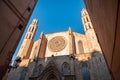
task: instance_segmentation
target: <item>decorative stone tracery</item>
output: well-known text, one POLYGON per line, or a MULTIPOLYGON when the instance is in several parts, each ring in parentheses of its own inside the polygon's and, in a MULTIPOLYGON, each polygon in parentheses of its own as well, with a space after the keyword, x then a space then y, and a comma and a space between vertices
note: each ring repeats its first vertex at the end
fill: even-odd
POLYGON ((62 50, 66 47, 66 43, 65 38, 61 36, 58 36, 53 38, 49 41, 48 46, 49 50, 53 52, 61 51, 62 50))
POLYGON ((62 80, 62 76, 54 62, 50 61, 52 62, 49 62, 48 64, 42 73, 38 78, 37 80, 62 80))

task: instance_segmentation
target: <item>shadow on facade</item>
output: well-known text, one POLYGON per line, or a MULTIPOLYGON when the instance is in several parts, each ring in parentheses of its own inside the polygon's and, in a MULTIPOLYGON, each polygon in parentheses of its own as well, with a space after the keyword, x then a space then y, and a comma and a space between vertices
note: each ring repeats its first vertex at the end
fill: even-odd
MULTIPOLYGON (((100 80, 111 80, 111 76, 110 74, 107 66, 103 56, 102 54, 97 52, 93 52, 89 58, 88 56, 88 60, 80 60, 83 59, 78 56, 83 55, 83 54, 68 55, 62 56, 52 56, 48 58, 38 58, 30 62, 27 67, 23 67, 17 66, 19 67, 13 68, 11 69, 9 74, 8 76, 8 80, 100 80), (13 73, 17 73, 19 74, 15 74, 13 77, 13 73)), ((20 59, 19 61, 18 59, 18 65, 19 63, 20 59)), ((86 54, 88 54, 87 52, 86 54)))

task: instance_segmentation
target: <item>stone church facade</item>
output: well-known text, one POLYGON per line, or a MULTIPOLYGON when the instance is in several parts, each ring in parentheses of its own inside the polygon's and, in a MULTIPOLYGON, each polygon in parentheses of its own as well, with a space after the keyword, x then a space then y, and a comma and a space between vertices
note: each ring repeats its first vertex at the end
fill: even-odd
POLYGON ((37 28, 38 20, 36 19, 34 19, 27 32, 24 40, 19 51, 15 62, 13 67, 8 74, 8 76, 7 80, 112 80, 111 77, 110 73, 107 66, 103 55, 99 44, 94 30, 90 19, 88 14, 86 10, 84 8, 82 11, 82 21, 84 26, 85 34, 85 35, 74 32, 69 27, 68 31, 55 33, 51 34, 46 34, 41 33, 40 38, 36 41, 34 43, 33 39, 37 28))

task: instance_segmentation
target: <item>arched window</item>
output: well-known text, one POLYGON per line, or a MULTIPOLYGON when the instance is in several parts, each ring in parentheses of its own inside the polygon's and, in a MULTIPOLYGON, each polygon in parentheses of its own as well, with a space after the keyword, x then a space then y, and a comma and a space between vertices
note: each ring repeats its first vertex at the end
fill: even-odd
POLYGON ((85 17, 84 19, 83 17, 84 25, 86 22, 85 17))
POLYGON ((36 76, 41 75, 42 72, 44 67, 43 66, 41 63, 40 65, 35 68, 33 74, 33 76, 36 76))
POLYGON ((84 25, 86 23, 86 19, 84 17, 84 25))
POLYGON ((84 53, 84 50, 83 45, 81 41, 78 42, 79 53, 84 53))
POLYGON ((90 80, 90 74, 88 66, 89 65, 85 62, 81 62, 80 67, 81 65, 81 70, 83 78, 83 80, 90 80))
POLYGON ((29 29, 29 33, 31 30, 31 26, 29 29))
POLYGON ((88 26, 90 30, 91 28, 91 26, 89 22, 88 26))
POLYGON ((87 27, 86 23, 85 26, 85 30, 88 30, 87 27))
POLYGON ((18 29, 21 30, 22 30, 23 26, 22 24, 19 24, 18 29))
POLYGON ((27 9, 29 13, 31 10, 31 8, 29 7, 27 9))
POLYGON ((32 29, 32 33, 34 30, 34 26, 32 29))
POLYGON ((68 63, 64 62, 62 65, 62 73, 65 75, 70 75, 70 65, 68 63))
POLYGON ((31 39, 31 33, 29 36, 29 39, 31 39))
POLYGON ((27 40, 28 35, 27 33, 26 38, 27 40))
POLYGON ((39 70, 38 74, 40 75, 42 73, 43 69, 43 65, 41 63, 38 67, 38 72, 39 70))
POLYGON ((20 75, 20 80, 25 80, 26 74, 27 74, 27 70, 25 69, 24 68, 20 75))
POLYGON ((86 21, 89 22, 88 16, 87 18, 86 16, 86 21))

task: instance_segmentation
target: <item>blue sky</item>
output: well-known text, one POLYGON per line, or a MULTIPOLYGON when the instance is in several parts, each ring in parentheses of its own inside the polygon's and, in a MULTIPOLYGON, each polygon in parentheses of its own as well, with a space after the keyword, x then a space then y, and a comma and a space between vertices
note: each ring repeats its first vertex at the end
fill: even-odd
POLYGON ((37 4, 32 14, 25 30, 22 37, 14 54, 12 61, 14 60, 18 52, 23 40, 29 26, 34 18, 37 18, 39 20, 38 27, 34 40, 35 41, 40 38, 39 37, 41 32, 44 32, 44 34, 48 34, 58 32, 67 31, 69 27, 70 26, 72 30, 72 31, 77 32, 83 34, 84 34, 83 25, 82 26, 81 15, 81 10, 86 7, 85 6, 83 0, 38 0, 37 4))

